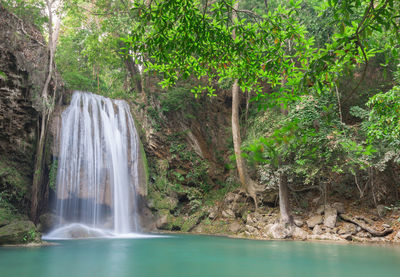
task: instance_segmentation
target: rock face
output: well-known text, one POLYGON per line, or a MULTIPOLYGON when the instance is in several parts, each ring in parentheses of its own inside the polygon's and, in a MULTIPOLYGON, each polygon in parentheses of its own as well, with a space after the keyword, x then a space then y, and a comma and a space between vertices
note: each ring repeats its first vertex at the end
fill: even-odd
MULTIPOLYGON (((40 95, 48 72, 48 51, 46 43, 39 30, 31 24, 25 22, 7 11, 0 4, 0 170, 0 192, 10 195, 8 202, 16 206, 19 210, 28 212, 30 192, 33 179, 36 145, 40 129, 39 119, 44 106, 40 95)), ((46 165, 39 171, 45 177, 36 195, 39 202, 39 210, 45 208, 48 191, 47 185, 50 162, 50 151, 43 158, 46 165)), ((55 88, 54 78, 50 84, 51 89, 55 88)), ((58 90, 57 95, 62 94, 58 90)))
POLYGON ((23 220, 18 221, 14 221, 7 225, 0 228, 0 245, 9 244, 18 244, 27 243, 35 241, 40 241, 40 236, 36 229, 35 225, 31 221, 23 220))
POLYGON ((34 97, 39 94, 45 79, 47 60, 47 51, 45 47, 40 45, 37 41, 45 42, 40 33, 28 25, 23 28, 38 40, 28 39, 22 30, 21 23, 11 14, 0 6, 0 118, 0 157, 4 157, 17 162, 21 167, 23 166, 27 174, 32 174, 34 153, 35 152, 34 143, 36 136, 36 130, 40 107, 35 102, 34 97))
POLYGON ((39 218, 40 226, 40 231, 45 233, 51 230, 52 227, 56 226, 56 224, 61 223, 61 218, 58 216, 54 214, 50 213, 44 213, 46 214, 42 214, 39 218))

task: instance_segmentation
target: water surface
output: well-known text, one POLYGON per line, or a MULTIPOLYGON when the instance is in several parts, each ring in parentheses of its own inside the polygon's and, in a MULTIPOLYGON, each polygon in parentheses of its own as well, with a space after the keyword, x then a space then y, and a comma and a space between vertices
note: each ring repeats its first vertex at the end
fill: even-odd
POLYGON ((400 277, 400 247, 393 247, 303 242, 283 241, 257 241, 204 236, 172 235, 156 237, 131 239, 100 239, 57 241, 60 245, 37 248, 0 248, 0 276, 5 277, 12 276, 69 277, 92 276, 100 277, 105 276, 130 276, 134 277, 155 276, 173 277, 185 276, 243 276, 247 277, 256 276, 329 276, 400 277))

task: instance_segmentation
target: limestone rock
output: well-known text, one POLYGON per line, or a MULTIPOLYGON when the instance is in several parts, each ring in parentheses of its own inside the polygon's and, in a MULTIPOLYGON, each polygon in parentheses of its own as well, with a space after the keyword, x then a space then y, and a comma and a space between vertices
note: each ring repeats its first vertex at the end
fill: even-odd
POLYGON ((339 229, 337 233, 340 235, 351 234, 349 235, 354 235, 358 232, 357 229, 356 225, 355 225, 351 223, 344 223, 342 227, 339 229))
POLYGON ((225 218, 231 218, 235 217, 235 213, 230 209, 229 209, 222 211, 222 216, 225 218))
POLYGON ((372 236, 369 232, 363 231, 361 231, 357 233, 357 237, 362 238, 371 238, 372 236))
POLYGON ((400 242, 400 231, 398 231, 398 232, 394 237, 393 241, 396 242, 400 242))
POLYGON ((251 233, 254 233, 258 230, 256 228, 250 225, 247 225, 245 226, 247 231, 251 233))
POLYGON ((35 241, 40 241, 40 235, 37 230, 33 222, 26 220, 19 220, 11 222, 11 223, 0 228, 0 245, 9 244, 16 244, 27 243, 35 241))
POLYGON ((159 229, 165 229, 166 225, 167 227, 168 221, 168 215, 166 214, 161 215, 157 220, 156 223, 156 227, 159 229))
POLYGON ((335 209, 336 209, 338 214, 340 214, 345 213, 345 207, 343 203, 341 202, 336 202, 331 206, 335 209))
POLYGON ((302 227, 304 225, 304 221, 300 219, 294 219, 294 224, 298 227, 302 227))
POLYGON ((321 235, 323 233, 323 229, 322 231, 321 225, 317 224, 319 225, 315 225, 315 227, 313 229, 313 234, 316 235, 321 235))
POLYGON ((39 218, 40 226, 40 231, 45 233, 51 230, 51 228, 52 228, 58 224, 63 223, 63 220, 58 216, 52 213, 44 213, 46 214, 42 214, 39 218))
POLYGON ((339 241, 343 241, 344 239, 339 236, 332 234, 328 233, 324 233, 320 235, 317 235, 313 234, 308 236, 307 238, 313 240, 322 240, 339 241))
POLYGON ((213 208, 212 206, 209 210, 209 215, 207 216, 211 219, 215 219, 217 217, 218 209, 218 208, 214 206, 213 208))
POLYGON ((232 192, 230 192, 226 194, 224 201, 226 203, 231 203, 235 201, 236 195, 232 192))
POLYGON ((236 221, 232 222, 229 226, 229 231, 236 234, 237 233, 241 230, 242 226, 238 221, 236 221))
POLYGON ((321 215, 317 215, 310 217, 307 221, 307 223, 306 221, 308 227, 312 229, 313 228, 317 225, 322 223, 323 221, 323 219, 321 215))
POLYGON ((325 207, 326 206, 322 205, 318 207, 316 211, 316 214, 322 215, 323 213, 324 215, 325 207))
POLYGON ((336 224, 337 216, 337 211, 335 208, 328 206, 325 208, 325 212, 324 225, 330 228, 334 228, 336 224))
POLYGON ((378 205, 377 208, 377 212, 380 217, 382 217, 386 215, 387 211, 387 210, 384 205, 378 205))
POLYGON ((277 239, 284 239, 292 237, 293 232, 294 230, 293 226, 285 226, 285 224, 279 223, 275 223, 277 224, 273 224, 269 230, 269 234, 272 238, 277 239))
POLYGON ((302 229, 298 227, 295 227, 293 232, 292 234, 293 238, 302 240, 306 240, 308 236, 308 233, 302 229))

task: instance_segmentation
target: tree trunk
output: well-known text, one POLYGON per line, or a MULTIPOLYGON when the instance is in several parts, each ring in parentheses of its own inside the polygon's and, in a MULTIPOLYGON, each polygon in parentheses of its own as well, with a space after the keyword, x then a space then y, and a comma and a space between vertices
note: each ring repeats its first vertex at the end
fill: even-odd
MULTIPOLYGON (((42 92, 42 102, 43 100, 41 122, 39 127, 38 125, 38 132, 39 136, 36 149, 36 153, 32 185, 31 194, 30 218, 36 223, 38 219, 39 209, 39 204, 42 199, 41 195, 43 191, 43 174, 45 149, 45 145, 47 134, 48 123, 50 119, 53 109, 55 98, 54 94, 50 102, 48 98, 49 85, 53 75, 54 59, 61 21, 58 17, 53 21, 53 11, 52 7, 55 2, 54 0, 46 0, 46 3, 49 14, 49 36, 48 49, 49 57, 48 72, 42 92)), ((62 1, 61 0, 57 3, 61 5, 62 1)))
POLYGON ((288 186, 287 182, 287 178, 286 174, 282 172, 280 177, 279 190, 279 197, 280 215, 280 219, 281 223, 286 224, 290 224, 291 226, 294 222, 291 213, 289 198, 288 186))
MULTIPOLYGON (((246 166, 241 154, 241 137, 240 132, 239 109, 240 103, 238 79, 235 79, 232 88, 232 133, 236 162, 239 178, 242 186, 248 194, 254 201, 256 211, 258 208, 256 193, 256 183, 248 177, 246 166)), ((239 6, 239 1, 234 4, 234 10, 232 13, 232 20, 237 19, 237 13, 234 11, 237 10, 239 6)), ((233 39, 237 38, 236 37, 235 30, 233 30, 232 35, 233 39)))

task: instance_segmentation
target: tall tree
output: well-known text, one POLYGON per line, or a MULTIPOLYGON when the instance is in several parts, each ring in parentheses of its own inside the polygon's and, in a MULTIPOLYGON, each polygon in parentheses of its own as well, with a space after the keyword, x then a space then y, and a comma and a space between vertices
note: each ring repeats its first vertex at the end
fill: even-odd
POLYGON ((36 223, 39 212, 39 204, 42 199, 43 191, 44 172, 43 171, 44 166, 45 144, 49 122, 53 111, 55 98, 56 84, 54 84, 52 96, 49 98, 50 81, 54 78, 54 58, 59 32, 61 19, 57 10, 62 6, 62 0, 46 0, 46 4, 49 17, 48 26, 48 36, 49 34, 48 49, 49 61, 47 75, 41 94, 42 105, 41 121, 40 126, 38 129, 39 136, 37 146, 35 159, 34 172, 31 194, 31 200, 30 217, 36 223))

